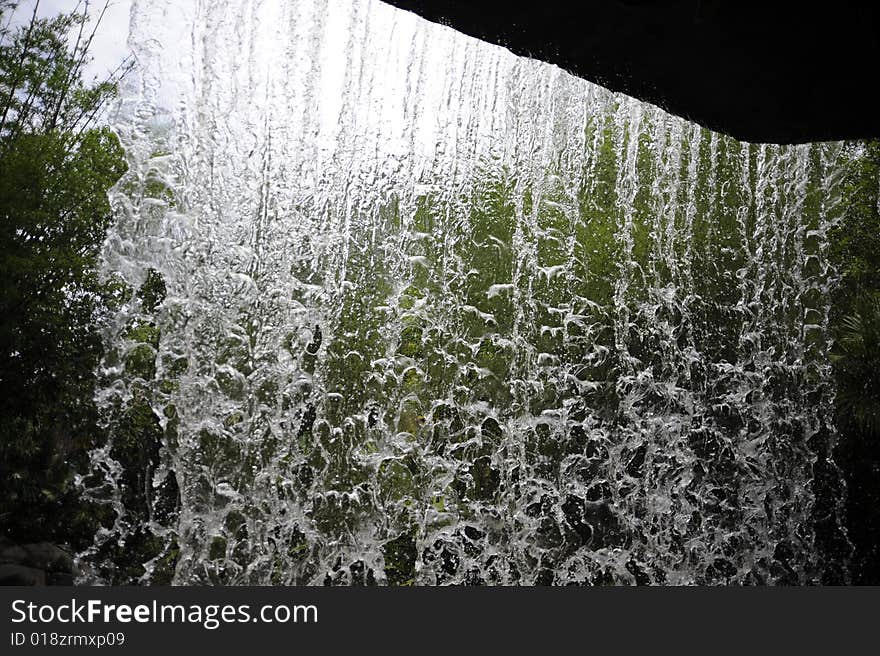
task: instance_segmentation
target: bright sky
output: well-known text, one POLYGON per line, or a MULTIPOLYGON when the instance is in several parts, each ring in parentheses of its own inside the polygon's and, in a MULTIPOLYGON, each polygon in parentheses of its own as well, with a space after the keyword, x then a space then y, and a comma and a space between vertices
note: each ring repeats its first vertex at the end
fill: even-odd
MULTIPOLYGON (((128 52, 126 44, 129 28, 129 17, 132 0, 111 0, 91 47, 93 61, 85 72, 86 80, 95 77, 102 79, 122 61, 128 52)), ((38 15, 46 17, 62 12, 69 12, 85 5, 85 0, 39 0, 38 15)), ((15 22, 27 20, 33 11, 36 0, 22 0, 15 22)), ((93 18, 97 17, 104 5, 104 0, 89 0, 89 12, 93 18)))

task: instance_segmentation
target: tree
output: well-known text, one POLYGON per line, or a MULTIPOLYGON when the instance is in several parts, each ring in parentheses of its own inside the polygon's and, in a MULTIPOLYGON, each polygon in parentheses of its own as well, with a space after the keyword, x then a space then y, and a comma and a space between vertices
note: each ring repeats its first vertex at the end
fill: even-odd
POLYGON ((876 584, 880 579, 880 491, 877 484, 877 471, 880 466, 880 327, 880 141, 846 143, 847 165, 842 186, 843 207, 840 222, 829 236, 829 257, 839 276, 833 288, 832 326, 836 343, 832 357, 836 387, 836 421, 839 437, 835 458, 842 470, 847 483, 846 505, 848 537, 854 548, 851 565, 853 582, 859 584, 876 584))
POLYGON ((880 429, 880 231, 880 141, 847 143, 848 161, 843 187, 844 206, 841 221, 832 232, 830 240, 830 256, 840 275, 835 287, 833 316, 837 348, 833 354, 837 387, 838 425, 845 434, 860 434, 860 439, 876 442, 880 429))
POLYGON ((90 30, 88 26, 89 2, 82 3, 72 12, 47 19, 38 17, 39 0, 25 25, 9 27, 11 14, 19 9, 20 0, 0 1, 0 88, 0 524, 11 539, 71 541, 92 536, 73 483, 75 470, 87 460, 88 450, 102 442, 94 396, 97 365, 102 351, 99 324, 113 295, 100 284, 97 273, 99 251, 112 217, 107 192, 125 170, 123 151, 113 132, 99 125, 100 114, 114 95, 125 64, 103 81, 85 82, 82 75, 92 41, 107 3, 90 30))

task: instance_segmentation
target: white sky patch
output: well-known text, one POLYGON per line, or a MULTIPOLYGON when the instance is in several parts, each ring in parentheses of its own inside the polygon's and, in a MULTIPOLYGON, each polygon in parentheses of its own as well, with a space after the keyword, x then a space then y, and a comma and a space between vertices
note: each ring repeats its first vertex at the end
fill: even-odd
MULTIPOLYGON (((88 81, 94 79, 103 80, 122 62, 129 52, 127 45, 131 6, 131 0, 111 0, 93 40, 90 50, 93 59, 84 71, 84 78, 88 81)), ((64 12, 69 12, 83 8, 85 4, 84 0, 39 0, 38 17, 49 17, 64 12)), ((37 0, 23 0, 13 20, 13 24, 21 24, 29 19, 37 0)), ((91 21, 86 31, 89 32, 104 5, 104 0, 89 0, 89 10, 91 21)))

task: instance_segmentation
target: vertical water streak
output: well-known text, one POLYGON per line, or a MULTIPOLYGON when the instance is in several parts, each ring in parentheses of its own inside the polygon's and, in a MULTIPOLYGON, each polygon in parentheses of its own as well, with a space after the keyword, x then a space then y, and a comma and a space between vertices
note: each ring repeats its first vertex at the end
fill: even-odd
POLYGON ((134 291, 109 335, 102 398, 113 437, 109 448, 94 454, 88 493, 113 507, 113 519, 84 556, 97 580, 115 580, 108 563, 116 549, 140 545, 143 566, 133 578, 146 582, 261 584, 808 583, 846 567, 826 556, 841 539, 840 505, 820 498, 841 479, 832 459, 831 386, 827 359, 829 291, 824 235, 835 216, 839 144, 788 147, 742 144, 626 97, 370 0, 201 0, 182 7, 171 0, 135 2, 130 41, 140 64, 121 101, 116 123, 131 168, 111 195, 118 219, 104 246, 105 271, 120 276, 134 291), (111 446, 135 409, 161 435, 147 467, 154 484, 142 510, 135 510, 124 484, 126 466, 111 446), (156 304, 146 300, 159 279, 166 292, 156 304))

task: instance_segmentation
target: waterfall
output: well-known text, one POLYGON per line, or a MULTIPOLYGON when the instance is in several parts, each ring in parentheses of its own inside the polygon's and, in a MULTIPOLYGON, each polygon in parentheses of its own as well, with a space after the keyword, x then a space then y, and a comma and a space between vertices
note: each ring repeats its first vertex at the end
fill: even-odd
POLYGON ((100 399, 111 430, 110 444, 92 454, 93 471, 81 481, 86 494, 112 510, 92 549, 81 555, 93 581, 119 580, 106 561, 113 554, 149 546, 133 579, 193 584, 617 584, 808 583, 847 577, 828 545, 844 542, 838 501, 821 497, 841 482, 830 454, 835 438, 828 353, 829 269, 825 235, 836 220, 841 143, 780 146, 739 143, 649 105, 372 0, 136 0, 129 39, 139 63, 120 100, 113 124, 127 152, 129 170, 110 195, 117 219, 104 247, 104 273, 126 290, 108 332, 100 399))

